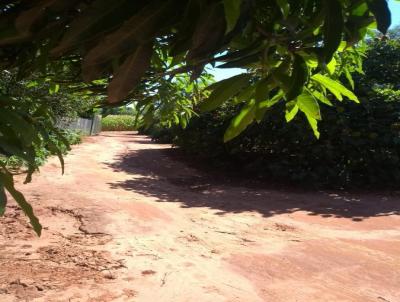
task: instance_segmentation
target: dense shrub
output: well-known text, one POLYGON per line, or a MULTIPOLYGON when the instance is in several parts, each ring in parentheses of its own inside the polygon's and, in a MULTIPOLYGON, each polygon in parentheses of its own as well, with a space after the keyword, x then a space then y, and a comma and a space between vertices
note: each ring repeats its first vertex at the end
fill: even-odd
POLYGON ((130 115, 108 115, 102 119, 102 130, 105 131, 128 131, 135 130, 135 117, 130 115))
POLYGON ((337 101, 334 107, 324 106, 320 108, 323 119, 319 124, 320 139, 316 139, 306 120, 299 114, 291 123, 286 123, 284 114, 285 103, 269 109, 261 123, 250 126, 243 134, 226 144, 222 142, 224 133, 231 119, 237 114, 241 106, 228 104, 210 113, 204 113, 192 119, 186 129, 173 128, 169 130, 156 128, 150 130, 154 139, 172 142, 187 153, 215 166, 233 169, 253 177, 267 177, 273 180, 321 186, 350 186, 371 185, 398 186, 400 181, 400 92, 398 85, 398 73, 399 67, 398 54, 400 49, 398 41, 382 42, 378 40, 371 42, 364 68, 365 74, 355 78, 357 91, 361 104, 345 101, 341 103, 337 101))
POLYGON ((277 107, 268 112, 263 122, 247 129, 244 134, 226 144, 222 143, 222 137, 230 118, 236 113, 236 107, 224 108, 212 113, 203 114, 191 121, 186 129, 175 128, 170 130, 169 136, 165 135, 166 130, 156 132, 155 139, 171 137, 174 144, 181 147, 187 153, 204 159, 216 166, 234 167, 234 169, 256 176, 266 176, 275 180, 297 182, 310 184, 343 186, 367 184, 376 184, 394 185, 400 181, 400 139, 399 135, 400 109, 400 93, 384 91, 375 92, 362 100, 362 104, 344 103, 336 108, 330 107, 323 108, 324 119, 319 126, 321 136, 318 141, 309 129, 306 121, 299 116, 289 124, 285 122, 282 109, 277 107))

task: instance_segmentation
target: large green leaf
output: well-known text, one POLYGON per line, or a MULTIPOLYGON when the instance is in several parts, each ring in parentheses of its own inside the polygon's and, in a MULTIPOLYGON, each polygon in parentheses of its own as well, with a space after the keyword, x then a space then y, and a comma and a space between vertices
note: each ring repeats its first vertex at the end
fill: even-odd
POLYGON ((312 79, 320 84, 324 87, 328 89, 338 100, 342 101, 343 99, 342 95, 357 103, 359 103, 359 101, 356 95, 340 83, 328 77, 324 76, 320 74, 316 74, 312 76, 312 79))
POLYGON ((344 23, 343 18, 342 6, 339 0, 325 0, 325 10, 324 33, 324 62, 327 63, 331 61, 334 54, 338 48, 341 43, 344 23))
POLYGON ((333 106, 333 105, 327 97, 322 93, 319 91, 316 90, 312 91, 313 96, 319 101, 322 103, 323 103, 329 106, 333 106))
POLYGON ((320 109, 319 105, 317 101, 309 92, 306 91, 299 95, 296 100, 296 103, 300 110, 308 116, 312 118, 317 120, 321 120, 321 116, 320 109))
POLYGON ((291 102, 289 102, 286 107, 287 107, 287 109, 285 115, 286 122, 289 122, 293 120, 293 119, 297 114, 299 110, 299 108, 295 102, 293 101, 291 102))
POLYGON ((148 68, 149 67, 151 58, 153 51, 152 49, 153 45, 152 43, 148 43, 148 44, 140 46, 136 49, 135 53, 128 57, 125 61, 120 67, 115 74, 112 80, 107 89, 108 93, 108 103, 116 103, 122 101, 124 97, 126 97, 133 88, 138 84, 148 68))
POLYGON ((204 102, 200 104, 200 110, 204 112, 213 110, 220 106, 224 102, 233 97, 241 90, 249 84, 249 79, 252 77, 248 74, 242 74, 220 81, 209 97, 204 102))
POLYGON ((336 69, 337 63, 336 59, 333 57, 331 61, 326 65, 327 70, 330 75, 334 75, 336 69))
POLYGON ((22 193, 16 190, 14 186, 14 183, 12 175, 6 171, 2 172, 0 170, 0 181, 3 185, 5 188, 15 200, 17 203, 28 217, 33 228, 36 233, 40 236, 41 234, 42 227, 38 219, 35 215, 31 206, 26 200, 22 193))
POLYGON ((255 115, 256 104, 255 100, 251 100, 250 102, 245 105, 237 116, 232 119, 229 126, 226 131, 224 135, 224 142, 230 141, 231 140, 236 137, 246 129, 248 125, 249 125, 253 122, 255 115))
POLYGON ((319 139, 320 135, 320 133, 318 129, 318 124, 317 120, 306 114, 306 117, 309 124, 312 129, 314 134, 317 139, 319 139))
POLYGON ((61 171, 63 175, 65 170, 65 165, 63 156, 62 152, 54 143, 50 141, 48 144, 48 149, 55 154, 56 154, 60 162, 61 166, 61 171))

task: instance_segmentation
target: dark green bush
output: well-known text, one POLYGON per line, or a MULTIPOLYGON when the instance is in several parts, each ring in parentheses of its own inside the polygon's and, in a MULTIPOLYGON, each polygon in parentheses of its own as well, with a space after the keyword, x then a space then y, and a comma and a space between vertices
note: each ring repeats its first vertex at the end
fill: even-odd
POLYGON ((364 66, 365 73, 355 77, 356 91, 362 104, 347 102, 337 102, 334 107, 325 106, 321 107, 322 120, 319 124, 320 140, 316 139, 306 120, 300 115, 287 124, 284 116, 285 104, 280 104, 269 109, 261 123, 250 126, 242 135, 227 143, 223 143, 223 135, 230 121, 237 113, 240 107, 228 104, 210 113, 204 113, 192 119, 186 129, 172 128, 168 131, 164 129, 151 129, 151 135, 157 140, 170 141, 187 153, 215 166, 233 169, 252 177, 267 177, 272 180, 320 186, 354 186, 367 185, 396 187, 400 184, 400 102, 399 77, 400 63, 399 58, 400 44, 398 40, 384 41, 371 40, 364 66))
POLYGON ((102 130, 105 131, 130 131, 135 130, 135 117, 131 115, 108 115, 102 119, 102 130))
POLYGON ((235 115, 237 108, 227 107, 193 118, 186 129, 173 128, 168 131, 165 129, 152 132, 153 138, 166 142, 166 138, 192 156, 203 159, 215 166, 234 167, 235 170, 258 177, 266 177, 279 181, 316 185, 342 186, 361 185, 397 185, 400 180, 400 136, 400 92, 385 90, 373 92, 362 98, 362 104, 346 102, 337 107, 324 107, 322 113, 324 118, 319 127, 321 134, 319 141, 315 138, 306 121, 299 116, 288 125, 285 121, 282 108, 276 107, 268 112, 264 121, 249 128, 239 137, 225 144, 222 141, 223 134, 231 117, 235 115))

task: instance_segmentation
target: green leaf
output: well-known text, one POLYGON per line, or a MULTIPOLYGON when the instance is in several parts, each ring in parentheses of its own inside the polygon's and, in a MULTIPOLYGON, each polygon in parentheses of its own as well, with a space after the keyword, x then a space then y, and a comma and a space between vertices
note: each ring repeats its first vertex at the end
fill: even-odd
POLYGON ((264 116, 266 111, 271 107, 277 103, 283 98, 284 94, 282 90, 281 90, 270 99, 265 100, 258 102, 257 101, 256 108, 255 117, 256 121, 260 123, 262 120, 264 116))
POLYGON ((218 107, 223 103, 237 94, 241 90, 248 85, 251 76, 247 74, 241 74, 230 78, 220 81, 209 97, 204 102, 200 104, 200 109, 202 112, 214 110, 218 107))
POLYGON ((342 101, 343 99, 342 95, 343 95, 357 103, 359 103, 359 101, 356 95, 340 83, 327 77, 320 74, 316 74, 312 76, 312 79, 320 84, 329 90, 338 100, 342 101))
POLYGON ((368 6, 370 10, 371 10, 375 17, 377 22, 377 26, 378 30, 384 34, 386 34, 387 31, 391 24, 391 14, 390 9, 389 9, 387 0, 368 0, 368 6))
POLYGON ((187 121, 185 117, 181 117, 180 120, 180 124, 183 129, 185 129, 187 126, 187 121))
POLYGON ((297 53, 302 56, 309 68, 314 68, 318 67, 318 58, 316 54, 311 52, 309 53, 307 52, 301 51, 297 53))
POLYGON ((49 150, 58 156, 61 166, 62 174, 64 174, 64 167, 65 167, 63 155, 61 151, 54 143, 50 142, 48 142, 48 146, 49 150))
POLYGON ((327 97, 322 93, 318 91, 312 91, 313 96, 322 103, 323 103, 329 106, 333 106, 333 105, 327 97))
POLYGON ((255 104, 256 104, 255 100, 251 100, 248 104, 246 104, 237 116, 232 119, 229 126, 226 131, 224 135, 224 142, 230 141, 231 140, 236 137, 246 129, 248 125, 249 125, 253 122, 255 114, 255 104))
POLYGON ((344 68, 345 76, 351 86, 352 90, 353 88, 353 91, 355 86, 354 81, 350 72, 347 67, 344 68))
POLYGON ((296 103, 300 110, 308 116, 314 118, 312 119, 321 120, 320 108, 318 103, 314 97, 309 92, 305 92, 303 93, 297 97, 296 102, 296 103))
POLYGON ((49 94, 51 95, 56 94, 59 90, 60 89, 60 85, 55 83, 51 83, 49 89, 49 94))
POLYGON ((21 193, 15 189, 14 184, 13 178, 11 174, 7 172, 0 172, 0 181, 6 189, 15 200, 27 216, 28 217, 33 228, 39 237, 41 234, 42 227, 38 219, 35 215, 31 206, 26 200, 22 193, 21 193))
POLYGON ((257 108, 261 109, 265 108, 269 108, 271 107, 280 101, 284 96, 284 94, 282 90, 279 91, 279 92, 274 95, 271 99, 267 99, 259 102, 257 104, 257 108))
POLYGON ((318 130, 318 123, 316 119, 314 119, 306 114, 305 113, 308 122, 311 127, 316 138, 319 139, 320 135, 320 134, 318 130))
POLYGON ((326 65, 328 71, 330 75, 333 75, 335 72, 337 63, 335 58, 333 57, 331 61, 326 65))
POLYGON ((351 14, 355 16, 362 16, 366 13, 368 9, 368 4, 363 1, 359 1, 357 4, 357 1, 354 7, 352 7, 352 9, 351 14))
POLYGON ((344 24, 342 9, 341 3, 337 0, 325 0, 325 10, 324 33, 324 47, 323 51, 324 57, 324 62, 330 62, 334 54, 339 47, 342 39, 342 35, 344 24))
POLYGON ((241 4, 241 0, 223 0, 225 13, 225 17, 227 25, 226 32, 227 33, 234 29, 235 26, 240 15, 241 9, 240 11, 241 4))
POLYGON ((36 81, 29 81, 26 85, 27 89, 28 88, 36 87, 40 84, 36 81))
POLYGON ((328 89, 339 101, 341 101, 344 99, 339 91, 339 87, 337 82, 331 79, 319 74, 316 74, 311 77, 312 79, 320 84, 324 87, 328 89))
POLYGON ((176 125, 178 125, 180 121, 179 122, 179 118, 177 114, 177 113, 174 112, 173 115, 174 121, 176 125))
POLYGON ((307 65, 302 57, 298 55, 295 55, 295 59, 293 65, 293 69, 292 74, 289 81, 290 85, 288 87, 288 91, 286 95, 288 101, 289 101, 297 97, 302 91, 304 87, 308 80, 308 69, 307 65))
POLYGON ((289 122, 296 116, 299 110, 299 108, 294 102, 290 106, 288 102, 288 110, 286 110, 285 117, 286 121, 289 122))
POLYGON ((127 96, 132 89, 138 84, 143 76, 150 65, 150 61, 152 56, 153 50, 153 44, 149 43, 138 47, 134 54, 128 57, 125 61, 120 67, 115 74, 107 89, 108 95, 108 103, 117 103, 123 101, 123 98, 127 96))

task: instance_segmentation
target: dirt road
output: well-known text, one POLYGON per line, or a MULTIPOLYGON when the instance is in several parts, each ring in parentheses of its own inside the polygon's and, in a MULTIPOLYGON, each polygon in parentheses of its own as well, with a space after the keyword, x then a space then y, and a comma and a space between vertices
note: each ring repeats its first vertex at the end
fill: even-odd
POLYGON ((19 186, 33 205, 44 227, 42 238, 36 238, 21 212, 11 201, 6 216, 0 219, 0 301, 169 301, 173 302, 190 301, 243 301, 247 302, 266 301, 280 302, 325 301, 400 302, 400 198, 398 193, 387 194, 351 195, 330 192, 296 193, 285 191, 251 189, 212 178, 184 165, 168 155, 169 146, 153 144, 148 138, 130 133, 105 133, 99 136, 87 138, 66 157, 66 173, 62 177, 57 159, 51 159, 30 184, 19 186))

